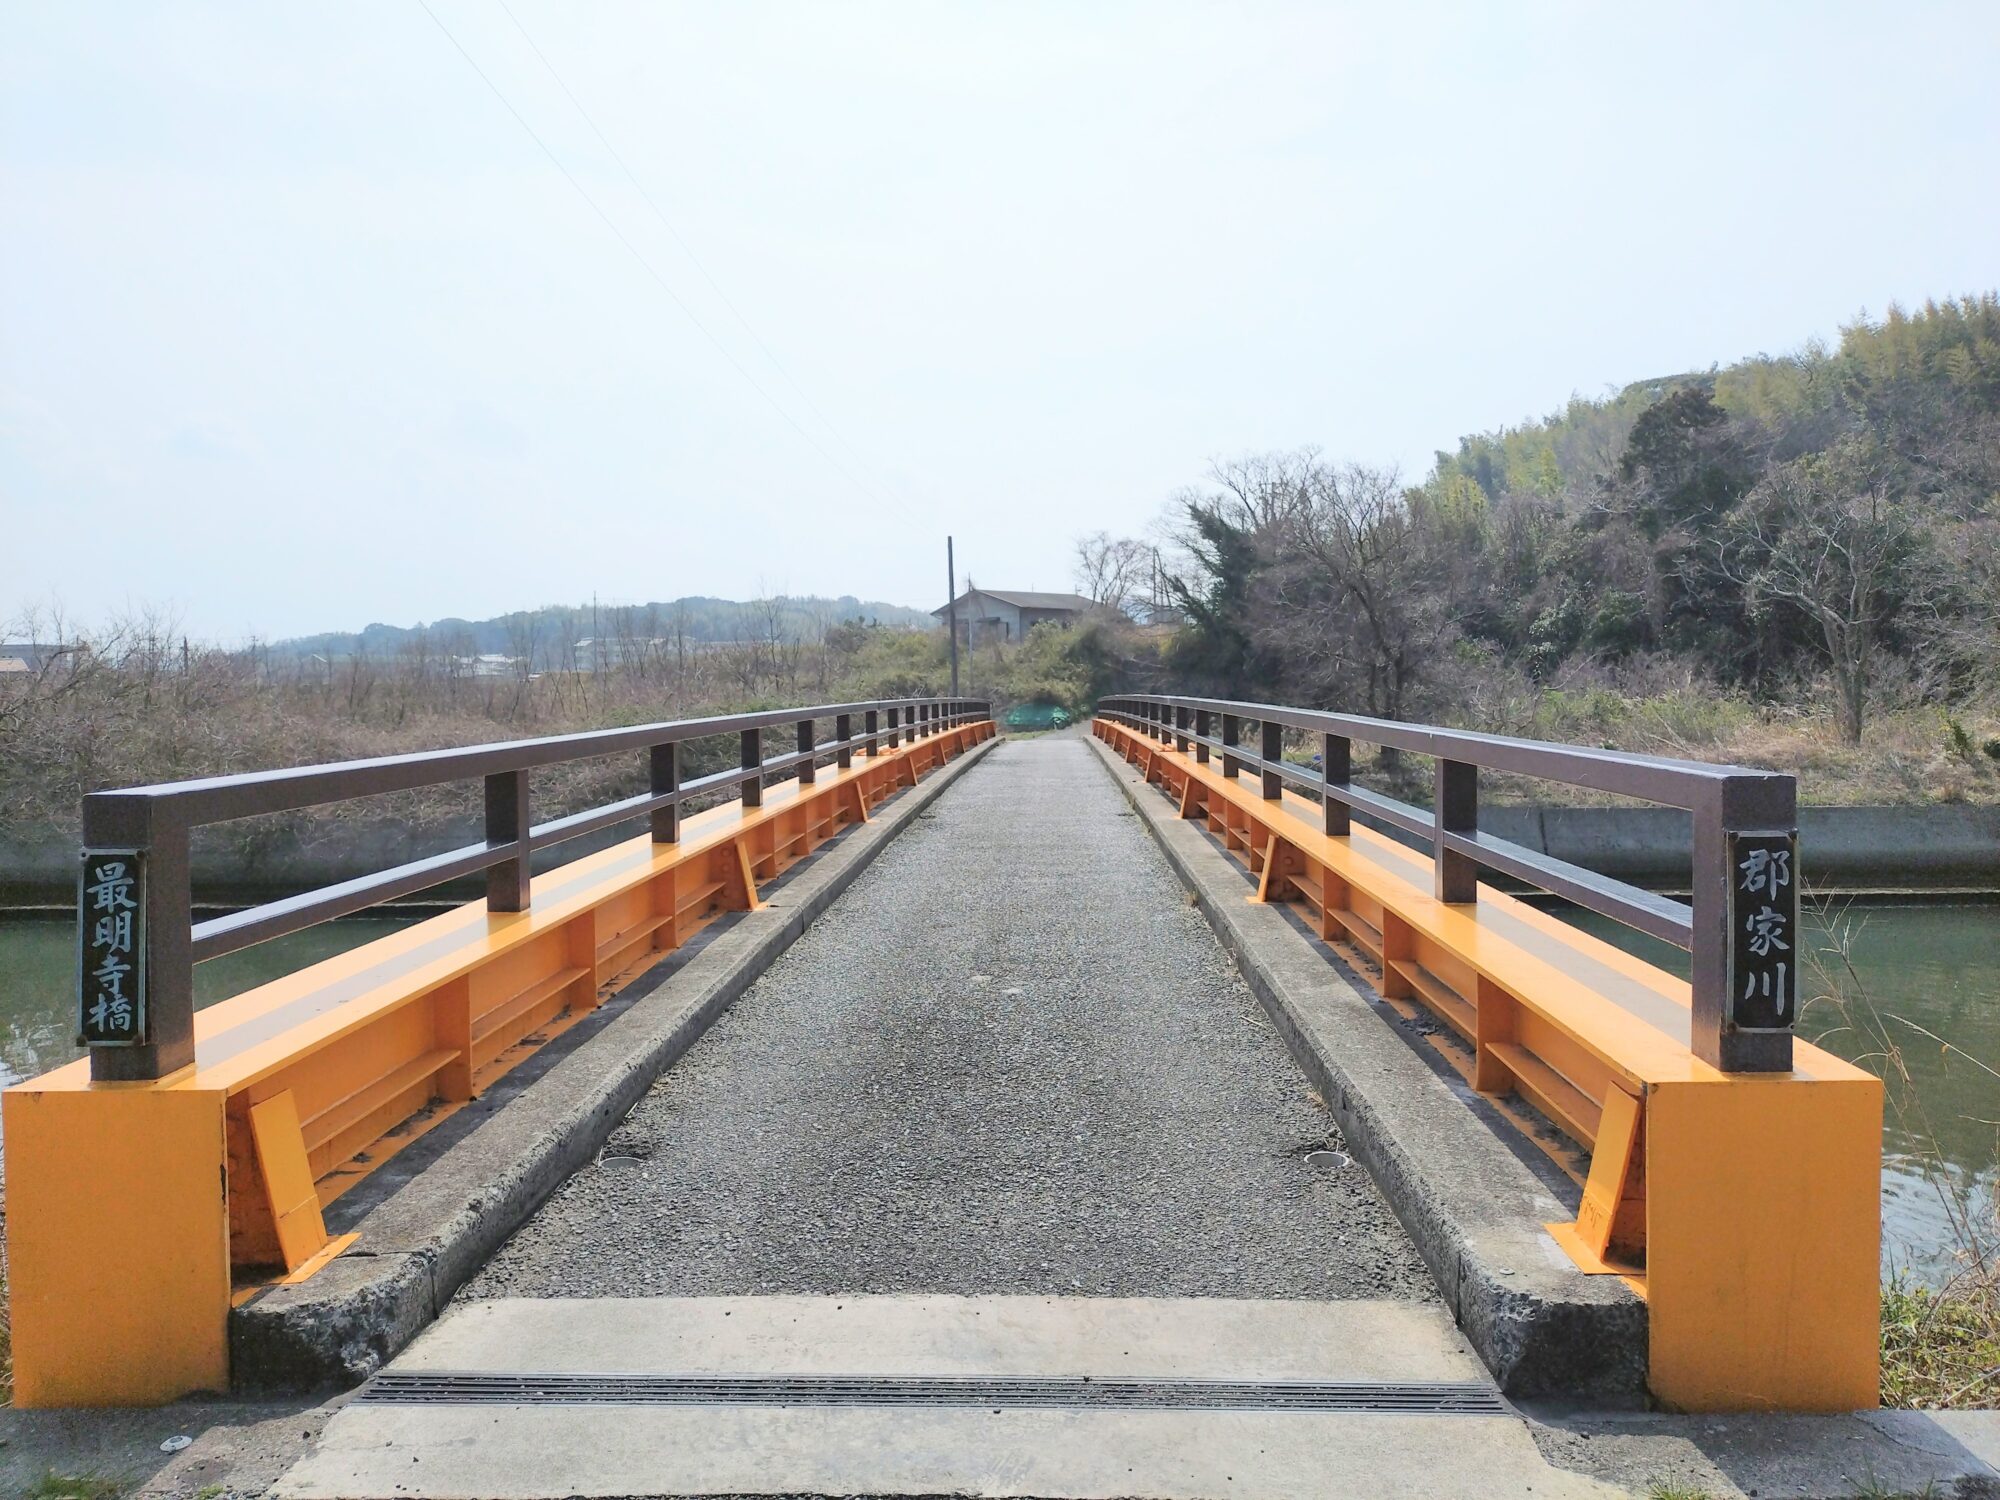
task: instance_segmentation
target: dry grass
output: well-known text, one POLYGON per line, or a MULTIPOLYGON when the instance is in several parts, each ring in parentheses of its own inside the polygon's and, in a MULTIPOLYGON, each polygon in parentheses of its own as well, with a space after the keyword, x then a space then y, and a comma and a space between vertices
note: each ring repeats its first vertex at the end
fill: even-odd
POLYGON ((1936 1289, 1893 1280, 1882 1289, 1881 1398, 1885 1406, 1926 1409, 1989 1408, 2000 1404, 2000 1283, 1987 1276, 1936 1289))
MULTIPOLYGON (((238 653, 162 651, 145 636, 119 650, 83 654, 45 675, 0 678, 0 831, 29 837, 72 836, 81 795, 95 789, 370 757, 831 699, 866 685, 869 697, 935 692, 933 682, 877 684, 873 658, 903 646, 887 639, 845 656, 824 646, 757 655, 755 663, 718 651, 692 659, 683 669, 656 664, 646 671, 456 679, 396 662, 351 662, 319 674, 293 665, 275 668, 238 653)), ((479 788, 464 784, 357 801, 231 827, 228 837, 250 841, 282 834, 321 838, 352 822, 394 822, 425 831, 476 813, 479 788)), ((644 789, 642 758, 630 755, 548 768, 535 776, 536 817, 558 816, 644 789)), ((682 772, 689 778, 733 762, 734 746, 713 739, 688 746, 682 772)))
POLYGON ((24 1491, 24 1500, 118 1500, 127 1493, 127 1484, 118 1478, 93 1473, 65 1474, 50 1471, 24 1491))
MULTIPOLYGON (((949 681, 941 633, 866 632, 855 642, 754 642, 624 671, 474 678, 449 676, 441 660, 359 660, 327 665, 272 663, 241 653, 189 649, 142 620, 40 676, 0 677, 0 831, 20 836, 71 837, 79 798, 90 789, 291 766, 785 704, 944 691, 949 681)), ((2000 800, 2000 712, 1888 703, 1874 714, 1861 746, 1841 742, 1823 698, 1804 691, 1794 703, 1754 703, 1667 659, 1567 667, 1542 684, 1494 657, 1440 664, 1429 698, 1412 713, 1482 731, 1793 771, 1806 801, 1824 804, 1911 804, 2000 800)), ((337 835, 343 823, 392 821, 424 830, 473 816, 477 789, 465 785, 355 802, 231 829, 231 839, 337 835)), ((982 683, 1000 683, 1004 697, 1036 696, 1058 679, 1087 697, 1073 654, 1094 638, 1087 633, 1032 641, 979 664, 982 683)), ((641 789, 637 757, 552 768, 535 776, 536 815, 561 815, 641 789)), ((1580 803, 1615 801, 1533 781, 1492 776, 1485 792, 1497 800, 1580 803)), ((1427 800, 1428 765, 1413 761, 1390 780, 1399 792, 1427 800)), ((686 770, 717 769, 732 753, 717 741, 694 751, 712 761, 686 770)))
MULTIPOLYGON (((1568 665, 1546 684, 1535 684, 1498 660, 1482 660, 1476 669, 1453 674, 1441 686, 1438 713, 1460 727, 1567 743, 1790 772, 1799 778, 1802 801, 1823 805, 1911 805, 2000 801, 2000 708, 1970 706, 1945 710, 1934 703, 1887 701, 1872 711, 1860 745, 1843 742, 1830 709, 1830 695, 1803 688, 1789 701, 1759 702, 1699 677, 1683 664, 1667 660, 1638 661, 1615 669, 1587 664, 1568 665)), ((1499 800, 1592 803, 1589 794, 1557 793, 1535 781, 1494 777, 1489 786, 1499 800)))
MULTIPOLYGON (((1907 1140, 1917 1143, 1913 1153, 1949 1224, 1952 1273, 1933 1287, 1893 1273, 1881 1289, 1881 1400, 1885 1406, 1926 1409, 2000 1407, 2000 1203, 1979 1200, 1969 1174, 1950 1172, 1934 1126, 1888 1016, 1875 1006, 1850 958, 1854 929, 1845 918, 1826 913, 1826 928, 1833 940, 1828 950, 1812 949, 1807 970, 1817 991, 1810 1004, 1832 1010, 1838 1025, 1863 1041, 1854 1060, 1883 1077, 1885 1108, 1907 1140)), ((1967 1053, 1946 1038, 1925 1034, 1968 1067, 1990 1076, 2000 1092, 2000 1069, 1967 1053)))

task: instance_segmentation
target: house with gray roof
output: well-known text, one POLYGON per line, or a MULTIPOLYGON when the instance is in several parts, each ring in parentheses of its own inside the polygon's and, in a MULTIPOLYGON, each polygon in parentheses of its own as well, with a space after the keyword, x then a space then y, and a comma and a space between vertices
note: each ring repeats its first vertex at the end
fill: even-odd
POLYGON ((1053 623, 1067 627, 1096 606, 1093 600, 1075 594, 994 590, 969 587, 952 603, 931 612, 941 623, 954 615, 960 639, 971 645, 990 641, 1019 642, 1036 624, 1053 623))

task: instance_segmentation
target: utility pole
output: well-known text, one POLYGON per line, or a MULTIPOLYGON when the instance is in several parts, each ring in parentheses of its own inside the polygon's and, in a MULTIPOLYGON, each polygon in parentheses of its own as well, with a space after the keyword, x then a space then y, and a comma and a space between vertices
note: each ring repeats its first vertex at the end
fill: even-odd
POLYGON ((951 685, 952 697, 957 698, 960 694, 958 648, 956 624, 956 613, 955 562, 952 536, 947 536, 948 600, 947 613, 950 641, 951 685))

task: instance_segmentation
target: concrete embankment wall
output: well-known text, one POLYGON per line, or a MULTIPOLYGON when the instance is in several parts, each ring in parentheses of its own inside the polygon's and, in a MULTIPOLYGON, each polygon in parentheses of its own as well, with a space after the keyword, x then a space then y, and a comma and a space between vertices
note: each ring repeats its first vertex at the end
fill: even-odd
MULTIPOLYGON (((1800 813, 1801 864, 1812 889, 1827 893, 1846 891, 1961 890, 2000 891, 2000 806, 1951 805, 1916 807, 1804 807, 1800 813)), ((1685 889, 1690 881, 1692 825, 1690 814, 1666 808, 1547 808, 1499 807, 1482 810, 1481 827, 1503 838, 1606 875, 1649 886, 1685 889)))
MULTIPOLYGON (((198 831, 190 859, 197 902, 224 905, 250 904, 362 877, 484 839, 483 830, 474 819, 419 829, 393 822, 354 822, 303 837, 291 831, 241 835, 227 825, 198 831)), ((27 840, 0 833, 0 906, 68 904, 74 900, 77 863, 77 842, 44 836, 27 840)), ((626 824, 538 850, 531 861, 537 874, 630 837, 638 824, 626 824)), ((428 894, 438 899, 470 899, 484 890, 483 875, 442 885, 428 894)))
MULTIPOLYGON (((1806 807, 1801 814, 1802 863, 1812 888, 1819 893, 1921 891, 2000 892, 2000 805, 1914 807, 1806 807)), ((294 834, 237 838, 225 826, 198 843, 193 856, 197 900, 214 904, 243 904, 352 879, 480 839, 480 829, 469 823, 417 831, 394 823, 355 824, 304 839, 294 834)), ((1579 808, 1500 806, 1481 809, 1482 828, 1534 850, 1616 878, 1660 889, 1685 889, 1690 879, 1691 821, 1687 813, 1665 808, 1579 808)), ((76 865, 75 842, 46 836, 27 839, 0 834, 0 905, 65 905, 73 900, 76 865)), ((609 844, 631 832, 624 827, 540 851, 534 861, 537 872, 609 844)), ((438 889, 438 897, 468 899, 483 887, 474 880, 438 889)))
MULTIPOLYGON (((2000 894, 2000 806, 1951 805, 1916 807, 1805 807, 1800 814, 1801 861, 1810 889, 1817 894, 1970 891, 2000 894)), ((1585 808, 1501 806, 1480 809, 1480 829, 1536 851, 1611 877, 1656 889, 1686 891, 1691 881, 1692 817, 1671 808, 1585 808)), ((1425 847, 1416 837, 1383 827, 1385 833, 1413 847, 1425 847)))

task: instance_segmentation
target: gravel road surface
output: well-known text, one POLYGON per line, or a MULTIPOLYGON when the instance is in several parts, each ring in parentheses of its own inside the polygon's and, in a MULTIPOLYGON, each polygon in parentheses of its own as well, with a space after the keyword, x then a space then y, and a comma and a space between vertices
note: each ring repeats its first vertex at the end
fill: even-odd
POLYGON ((899 1292, 1433 1299, 1428 1273, 1363 1170, 1346 1162, 1331 1121, 1139 822, 1077 734, 1006 742, 907 830, 651 1091, 614 1135, 600 1163, 574 1175, 461 1293, 459 1298, 899 1292))

